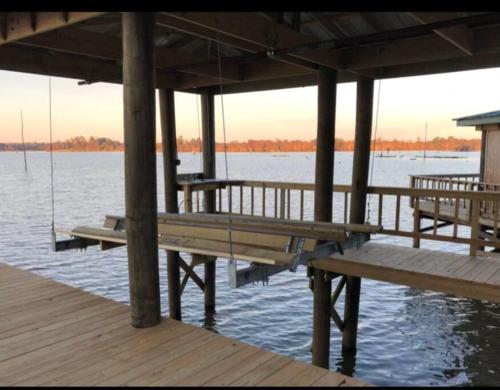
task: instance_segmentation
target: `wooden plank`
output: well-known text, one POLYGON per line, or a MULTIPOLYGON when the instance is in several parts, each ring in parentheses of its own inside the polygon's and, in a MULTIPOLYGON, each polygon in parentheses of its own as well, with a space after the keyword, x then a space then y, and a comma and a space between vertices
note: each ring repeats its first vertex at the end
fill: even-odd
POLYGON ((69 299, 65 300, 66 296, 63 297, 63 302, 54 302, 54 308, 43 309, 35 311, 28 309, 20 315, 18 313, 14 314, 10 313, 5 318, 0 329, 0 342, 5 339, 12 340, 16 335, 25 334, 29 334, 34 330, 38 331, 42 329, 46 326, 50 326, 55 321, 60 322, 81 318, 89 310, 94 310, 95 307, 101 305, 103 301, 94 296, 89 297, 75 293, 78 299, 69 299), (34 314, 37 314, 35 318, 34 314))
MULTIPOLYGON (((210 365, 215 364, 225 357, 233 355, 245 347, 242 343, 222 337, 218 337, 209 343, 205 344, 188 354, 185 354, 169 363, 167 370, 162 370, 162 378, 152 382, 151 385, 156 386, 160 386, 164 385, 175 386, 178 382, 203 369, 210 365)), ((130 384, 139 383, 144 383, 144 379, 142 378, 136 382, 130 384)), ((145 375, 148 380, 147 384, 149 384, 150 375, 145 375)))
MULTIPOLYGON (((347 255, 343 256, 338 255, 328 258, 311 261, 312 266, 329 271, 360 277, 365 277, 388 282, 407 285, 411 287, 427 289, 478 299, 485 299, 494 302, 500 302, 500 291, 492 282, 481 283, 467 278, 466 274, 481 262, 490 261, 486 258, 480 257, 473 258, 456 254, 450 257, 450 264, 442 269, 433 270, 432 267, 424 272, 418 267, 418 262, 414 264, 411 270, 388 264, 382 264, 371 261, 363 261, 363 252, 359 253, 360 259, 354 251, 347 251, 347 255), (455 259, 462 260, 461 267, 453 269, 455 259)), ((447 252, 426 251, 427 256, 421 257, 422 261, 429 261, 429 258, 437 258, 447 255, 447 252)), ((401 249, 391 245, 383 245, 388 254, 392 249, 400 253, 401 249)), ((382 244, 369 243, 364 245, 376 246, 382 244)), ((407 250, 418 250, 410 248, 403 248, 407 250)))
POLYGON ((21 384, 29 386, 37 384, 46 377, 46 373, 52 370, 81 359, 86 359, 90 360, 98 354, 100 349, 105 349, 114 345, 122 343, 131 337, 135 337, 135 332, 126 321, 118 326, 114 323, 86 335, 85 339, 79 338, 71 339, 43 348, 31 353, 8 361, 8 370, 2 372, 3 365, 0 365, 0 383, 7 385, 21 384))
POLYGON ((319 380, 322 376, 328 375, 328 371, 316 366, 313 366, 307 370, 294 374, 290 375, 288 379, 282 383, 282 386, 311 386, 315 382, 319 380))
MULTIPOLYGON (((138 330, 129 326, 128 322, 124 321, 121 326, 117 328, 103 327, 101 332, 94 336, 70 345, 65 342, 58 343, 59 348, 49 350, 45 359, 39 359, 35 357, 29 361, 31 365, 24 361, 22 371, 18 371, 13 379, 15 383, 22 383, 28 385, 35 385, 46 380, 50 376, 57 376, 55 370, 67 376, 73 365, 77 365, 82 361, 86 361, 88 365, 94 363, 103 353, 107 353, 125 347, 131 347, 130 341, 137 343, 139 342, 143 343, 152 338, 155 338, 158 331, 158 327, 138 330), (78 353, 74 352, 76 349, 78 353)), ((174 333, 180 323, 176 321, 166 321, 161 324, 162 332, 167 334, 174 333)))
POLYGON ((160 346, 171 345, 172 350, 179 345, 186 345, 189 339, 196 343, 199 339, 195 337, 196 330, 181 326, 177 326, 172 329, 160 331, 156 329, 148 335, 141 335, 104 350, 92 359, 81 359, 65 367, 59 368, 49 373, 50 378, 45 377, 42 384, 61 385, 69 386, 79 384, 86 386, 100 384, 122 383, 128 375, 136 375, 139 368, 146 361, 153 360, 155 356, 162 355, 165 362, 165 349, 160 346))
MULTIPOLYGON (((350 381, 344 376, 321 369, 241 343, 205 330, 173 320, 164 320, 156 326, 144 329, 137 329, 129 326, 128 307, 105 298, 98 297, 75 288, 69 287, 74 293, 56 295, 53 301, 55 307, 51 314, 46 312, 47 307, 36 311, 29 301, 32 294, 24 294, 25 309, 7 315, 15 321, 25 315, 31 324, 8 336, 0 339, 0 385, 45 386, 70 385, 187 385, 244 383, 249 384, 268 383, 309 384, 325 375, 333 375, 334 382, 350 381)), ((0 278, 4 277, 3 271, 8 270, 9 276, 18 278, 26 272, 1 265, 0 278)), ((37 275, 23 287, 37 286, 37 281, 43 279, 37 275)))
MULTIPOLYGON (((229 234, 228 229, 224 228, 204 227, 170 224, 166 223, 160 223, 158 228, 159 234, 167 236, 177 236, 187 238, 198 238, 219 241, 229 241, 229 234)), ((285 251, 290 239, 289 235, 268 234, 249 232, 239 230, 231 228, 231 239, 233 243, 239 243, 249 245, 254 245, 257 247, 268 247, 277 250, 285 251)), ((307 240, 307 244, 303 250, 310 251, 315 249, 316 244, 315 240, 307 240)))
POLYGON ((19 40, 27 37, 32 36, 73 24, 92 18, 106 14, 103 12, 68 12, 67 17, 63 17, 62 12, 35 12, 32 16, 30 12, 9 12, 6 22, 6 34, 3 36, 0 35, 0 45, 19 40), (33 25, 33 16, 34 16, 35 23, 33 25))
POLYGON ((282 368, 271 375, 256 383, 256 386, 281 386, 288 380, 290 376, 297 374, 301 374, 309 367, 305 364, 297 361, 291 361, 286 365, 282 368))
POLYGON ((215 339, 217 339, 217 335, 209 332, 202 332, 201 329, 195 329, 193 334, 186 335, 166 344, 159 345, 150 354, 140 355, 129 361, 120 362, 107 370, 114 375, 110 376, 107 371, 103 379, 96 380, 95 385, 118 386, 122 386, 128 383, 138 383, 145 384, 161 377, 162 370, 170 367, 171 361, 186 354, 189 355, 195 348, 201 348, 215 339))
POLYGON ((278 371, 291 362, 291 359, 281 356, 274 355, 273 357, 264 364, 259 365, 257 369, 247 373, 230 383, 230 386, 255 386, 262 380, 278 371))
POLYGON ((33 334, 12 346, 8 345, 2 348, 2 352, 0 355, 0 362, 29 352, 65 339, 70 338, 79 333, 95 329, 107 323, 126 319, 128 315, 127 310, 121 307, 109 310, 104 313, 100 313, 92 317, 79 321, 77 330, 74 326, 68 325, 58 329, 52 329, 46 332, 42 335, 38 334, 33 334))
POLYGON ((241 244, 225 242, 200 239, 190 238, 175 238, 163 237, 159 239, 159 247, 183 252, 200 254, 225 258, 229 258, 234 257, 241 260, 266 264, 277 265, 290 265, 293 261, 295 257, 295 253, 285 253, 281 251, 275 251, 268 249, 263 249, 241 244))
POLYGON ((176 383, 177 386, 202 386, 208 381, 215 378, 220 375, 231 371, 236 368, 247 358, 251 356, 256 356, 261 353, 261 349, 250 345, 248 345, 235 353, 219 361, 209 365, 205 368, 176 383))

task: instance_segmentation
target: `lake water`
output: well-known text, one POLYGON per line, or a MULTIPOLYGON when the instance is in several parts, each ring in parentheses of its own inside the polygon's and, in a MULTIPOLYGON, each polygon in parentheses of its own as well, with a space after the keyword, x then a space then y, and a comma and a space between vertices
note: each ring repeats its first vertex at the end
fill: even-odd
MULTIPOLYGON (((363 279, 358 336, 358 350, 355 362, 340 355, 340 333, 332 325, 331 356, 331 369, 345 372, 375 385, 498 385, 500 381, 498 358, 500 351, 500 305, 363 279)), ((51 213, 49 153, 32 152, 28 154, 29 174, 25 174, 22 153, 0 153, 0 261, 121 302, 129 303, 126 249, 120 248, 103 252, 93 246, 83 252, 73 251, 54 253, 50 252, 50 235, 51 213)), ((193 283, 189 281, 183 296, 183 321, 200 326, 206 325, 227 336, 308 362, 311 360, 310 349, 312 329, 312 299, 304 266, 295 273, 285 272, 271 277, 268 286, 251 285, 238 289, 228 288, 226 262, 220 260, 217 267, 217 305, 215 319, 206 319, 203 312, 203 295, 193 283)), ((69 228, 79 225, 101 226, 105 214, 124 215, 124 178, 122 153, 55 153, 54 157, 55 187, 55 223, 57 228, 69 228)), ((373 185, 408 186, 410 174, 435 173, 476 173, 479 169, 479 153, 428 153, 432 155, 460 155, 459 159, 414 159, 420 153, 392 152, 396 158, 375 158, 373 185)), ((245 179, 308 182, 314 181, 314 153, 266 154, 228 154, 230 179, 245 179)), ((350 184, 352 153, 344 152, 335 155, 335 184, 350 184)), ((200 171, 199 154, 180 154, 181 164, 179 172, 200 171)), ((165 256, 163 250, 160 254, 160 268, 163 314, 167 314, 165 256)), ((421 247, 463 252, 467 248, 443 243, 423 241, 421 247)), ((376 235, 376 241, 409 244, 405 239, 376 235)), ((162 174, 158 178, 158 203, 162 211, 164 203, 162 174)), ((220 178, 225 178, 223 154, 217 154, 217 170, 220 178)), ((403 224, 411 223, 411 210, 402 202, 403 224)), ((339 313, 343 313, 342 298, 337 305, 339 313)), ((158 171, 162 170, 162 160, 158 154, 158 171)))

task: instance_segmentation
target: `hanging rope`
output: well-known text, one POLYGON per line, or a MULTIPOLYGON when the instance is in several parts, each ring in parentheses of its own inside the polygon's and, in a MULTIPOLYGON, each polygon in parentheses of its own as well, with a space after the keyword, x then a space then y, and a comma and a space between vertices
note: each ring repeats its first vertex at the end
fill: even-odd
MULTIPOLYGON (((229 189, 229 176, 228 169, 227 146, 226 130, 225 121, 225 115, 223 95, 222 70, 221 57, 219 36, 219 32, 217 32, 217 54, 218 58, 219 78, 219 84, 221 104, 222 121, 223 135, 224 151, 225 163, 225 168, 227 188, 229 189)), ((232 207, 228 207, 228 231, 229 235, 230 263, 234 263, 233 250, 232 240, 231 223, 231 219, 232 207)), ((228 197, 228 206, 232 200, 229 195, 229 190, 227 191, 228 197)))
MULTIPOLYGON (((369 186, 371 187, 373 183, 373 176, 375 157, 375 153, 377 138, 378 123, 379 113, 380 97, 381 83, 381 79, 379 79, 377 97, 377 102, 375 122, 374 136, 373 149, 371 152, 371 166, 370 173, 369 186)), ((368 209, 367 214, 367 218, 366 223, 370 223, 371 200, 371 192, 368 196, 368 200, 367 205, 368 209)))
POLYGON ((52 92, 51 81, 51 77, 49 74, 49 86, 48 84, 49 90, 49 129, 50 151, 50 163, 51 185, 51 210, 52 214, 51 229, 52 239, 54 243, 56 238, 55 229, 55 211, 54 188, 54 181, 53 158, 53 148, 52 125, 52 92))

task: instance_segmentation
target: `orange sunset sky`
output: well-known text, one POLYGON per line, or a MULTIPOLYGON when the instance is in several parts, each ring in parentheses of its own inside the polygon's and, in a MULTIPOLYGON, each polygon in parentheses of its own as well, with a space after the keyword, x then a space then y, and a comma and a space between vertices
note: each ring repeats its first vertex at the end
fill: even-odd
MULTIPOLYGON (((456 127, 452 118, 500 109, 500 68, 384 80, 381 87, 378 135, 386 139, 415 139, 424 137, 425 122, 428 121, 428 138, 453 135, 457 137, 474 138, 480 136, 471 127, 456 127)), ((283 90, 228 95, 224 96, 227 136, 228 140, 267 139, 314 139, 316 130, 316 86, 283 90)), ((99 83, 79 87, 74 79, 52 78, 53 141, 66 139, 76 136, 101 136, 123 141, 122 96, 122 85, 99 83)), ((23 109, 25 142, 47 142, 49 138, 48 131, 48 77, 0 70, 0 142, 20 142, 20 109, 23 109)), ((356 91, 354 82, 338 85, 336 137, 352 140, 354 133, 355 103, 356 91)), ((196 95, 176 92, 177 134, 189 139, 198 135, 196 95)), ((216 141, 222 141, 220 97, 216 95, 216 141)), ((159 118, 157 117, 157 139, 160 140, 159 118)), ((376 80, 374 107, 375 111, 378 84, 376 80)))

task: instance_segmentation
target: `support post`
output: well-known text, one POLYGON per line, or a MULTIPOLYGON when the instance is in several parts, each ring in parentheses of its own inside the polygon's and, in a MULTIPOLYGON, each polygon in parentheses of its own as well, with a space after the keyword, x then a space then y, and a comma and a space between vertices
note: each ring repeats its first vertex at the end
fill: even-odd
MULTIPOLYGON (((352 186, 349 223, 365 223, 366 202, 368 186, 372 124, 374 80, 371 78, 359 76, 357 83, 356 122, 353 161, 352 186)), ((344 328, 342 334, 342 350, 346 352, 356 350, 356 346, 358 322, 359 305, 361 286, 361 277, 346 276, 346 283, 344 312, 344 328)))
MULTIPOLYGON (((318 70, 318 107, 316 161, 315 172, 314 215, 315 221, 332 222, 333 183, 335 119, 337 71, 320 66, 318 70)), ((312 364, 325 368, 329 368, 330 333, 331 317, 331 281, 328 274, 324 271, 319 269, 314 269, 313 292, 313 327, 312 364)))
MULTIPOLYGON (((215 128, 214 95, 206 92, 201 94, 202 120, 202 134, 203 156, 203 173, 205 179, 215 179, 216 175, 216 160, 215 137, 215 128)), ((204 303, 206 312, 214 311, 215 307, 216 271, 216 257, 210 257, 214 260, 205 262, 204 267, 205 280, 204 303)), ((204 208, 206 213, 215 213, 216 209, 216 194, 215 190, 208 190, 204 192, 204 208)))
MULTIPOLYGON (((167 213, 178 213, 177 179, 177 166, 178 162, 176 140, 175 106, 174 93, 173 89, 160 89, 159 94, 160 112, 164 169, 165 209, 167 213)), ((167 264, 168 302, 169 312, 169 317, 180 321, 182 316, 181 305, 180 270, 179 252, 170 250, 166 250, 167 264)))
POLYGON ((486 151, 486 145, 488 134, 486 130, 481 130, 481 144, 480 159, 480 163, 479 182, 484 182, 485 180, 484 175, 485 171, 486 151))
POLYGON ((140 328, 154 326, 161 321, 160 302, 158 254, 157 213, 156 146, 155 113, 155 69, 153 33, 154 29, 154 13, 123 12, 123 86, 125 162, 125 191, 127 250, 128 256, 131 315, 132 326, 140 328))

